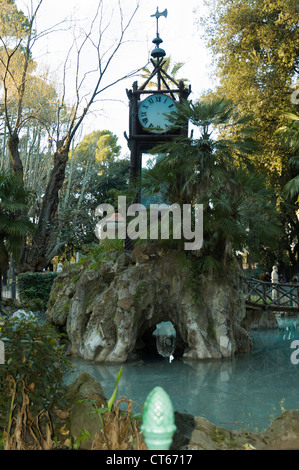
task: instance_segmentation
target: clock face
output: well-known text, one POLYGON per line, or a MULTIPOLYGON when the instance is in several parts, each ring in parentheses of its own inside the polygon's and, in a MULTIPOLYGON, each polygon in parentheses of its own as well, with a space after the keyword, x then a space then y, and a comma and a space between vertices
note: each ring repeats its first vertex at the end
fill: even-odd
POLYGON ((142 101, 139 106, 138 113, 138 117, 139 121, 143 128, 147 130, 152 133, 164 133, 170 130, 173 124, 168 118, 166 114, 172 115, 176 114, 176 106, 174 101, 169 96, 160 94, 155 94, 149 96, 142 101))

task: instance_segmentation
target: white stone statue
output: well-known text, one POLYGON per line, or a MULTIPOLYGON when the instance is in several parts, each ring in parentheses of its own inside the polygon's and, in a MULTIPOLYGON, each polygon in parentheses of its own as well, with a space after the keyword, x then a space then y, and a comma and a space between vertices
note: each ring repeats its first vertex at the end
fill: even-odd
POLYGON ((167 321, 168 322, 161 322, 156 325, 156 328, 153 334, 156 338, 156 342, 157 352, 163 357, 168 357, 171 363, 174 358, 173 354, 175 350, 176 344, 176 331, 171 322, 167 321))
POLYGON ((61 272, 63 270, 63 266, 62 263, 58 263, 57 266, 56 272, 57 270, 57 272, 61 272))
POLYGON ((5 363, 5 349, 4 342, 2 341, 0 341, 0 365, 6 364, 5 363))
MULTIPOLYGON (((274 283, 278 283, 279 279, 278 274, 278 270, 277 266, 273 266, 271 274, 271 282, 274 283)), ((273 300, 277 299, 277 295, 278 293, 276 288, 274 289, 272 289, 272 300, 273 300)))

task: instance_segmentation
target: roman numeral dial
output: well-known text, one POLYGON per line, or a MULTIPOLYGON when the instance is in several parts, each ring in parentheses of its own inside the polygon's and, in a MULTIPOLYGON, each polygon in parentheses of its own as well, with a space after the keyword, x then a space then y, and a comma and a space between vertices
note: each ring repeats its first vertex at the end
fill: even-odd
POLYGON ((149 96, 142 101, 139 105, 138 114, 138 118, 141 125, 144 128, 149 132, 158 134, 160 133, 164 133, 170 130, 174 123, 170 121, 168 115, 176 115, 176 109, 175 102, 167 95, 158 94, 154 94, 149 96))

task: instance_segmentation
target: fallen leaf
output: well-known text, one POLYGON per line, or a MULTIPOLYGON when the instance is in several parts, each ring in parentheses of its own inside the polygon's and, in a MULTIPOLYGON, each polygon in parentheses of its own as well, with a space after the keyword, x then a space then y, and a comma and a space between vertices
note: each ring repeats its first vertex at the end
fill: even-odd
POLYGON ((65 429, 66 425, 64 425, 60 430, 59 428, 59 432, 63 435, 65 435, 69 434, 69 430, 65 429))
POLYGON ((67 418, 69 416, 69 412, 67 412, 62 410, 58 410, 57 409, 56 414, 58 418, 63 420, 67 418))
POLYGON ((70 439, 66 439, 64 443, 64 447, 65 446, 70 448, 71 446, 71 440, 70 439))
POLYGON ((247 443, 243 445, 245 451, 246 450, 256 450, 256 448, 250 444, 248 443, 247 443))

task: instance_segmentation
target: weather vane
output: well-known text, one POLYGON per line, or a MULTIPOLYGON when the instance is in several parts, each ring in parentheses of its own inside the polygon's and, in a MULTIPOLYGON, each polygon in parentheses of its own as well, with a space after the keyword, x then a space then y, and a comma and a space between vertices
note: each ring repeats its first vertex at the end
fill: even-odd
POLYGON ((158 21, 159 23, 159 18, 162 16, 167 17, 167 10, 166 8, 163 12, 159 12, 158 6, 156 12, 156 13, 150 16, 152 17, 156 17, 157 23, 157 36, 159 39, 159 27, 158 29, 159 24, 158 21))

